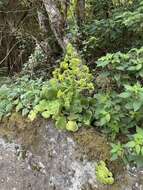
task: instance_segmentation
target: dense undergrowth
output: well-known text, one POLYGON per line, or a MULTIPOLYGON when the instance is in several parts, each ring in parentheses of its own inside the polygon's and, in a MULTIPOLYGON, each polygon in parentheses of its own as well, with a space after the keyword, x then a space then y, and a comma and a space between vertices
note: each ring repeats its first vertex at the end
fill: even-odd
MULTIPOLYGON (((82 27, 82 33, 77 26, 75 31, 71 32, 74 37, 74 41, 79 29, 78 34, 83 40, 77 39, 78 43, 74 46, 80 48, 80 53, 69 43, 66 49, 66 53, 58 66, 54 70, 52 76, 32 79, 31 75, 25 75, 19 78, 13 80, 13 82, 8 82, 0 87, 0 118, 8 117, 14 112, 20 112, 23 116, 27 117, 32 121, 39 117, 47 119, 52 118, 55 122, 57 128, 70 131, 75 132, 81 127, 87 127, 92 126, 108 135, 112 141, 111 148, 111 160, 121 159, 126 163, 130 162, 134 164, 141 165, 143 161, 143 96, 143 34, 142 36, 143 26, 142 22, 143 16, 143 4, 141 0, 131 1, 100 1, 95 1, 91 0, 87 7, 87 14, 89 18, 82 27), (44 80, 46 77, 52 79, 44 80), (99 10, 97 15, 95 10, 99 10), (83 60, 87 61, 86 65, 83 60)), ((34 52, 30 58, 30 63, 25 64, 25 68, 30 69, 34 64, 38 65, 40 62, 44 62, 47 57, 43 57, 41 49, 38 54, 36 47, 34 52)), ((74 30, 73 25, 71 30, 74 30)))
POLYGON ((73 132, 77 131, 80 127, 92 125, 106 133, 115 141, 120 134, 124 134, 129 141, 123 144, 120 143, 116 144, 112 144, 112 160, 122 157, 125 162, 132 160, 141 162, 143 153, 142 142, 143 137, 142 124, 143 119, 142 115, 143 105, 143 90, 141 76, 142 78, 142 70, 143 66, 142 62, 143 56, 143 49, 133 49, 126 54, 120 52, 113 54, 108 54, 104 57, 100 58, 97 62, 98 75, 94 84, 93 83, 93 76, 89 71, 88 67, 82 63, 81 59, 71 44, 67 45, 67 52, 64 59, 60 64, 60 67, 53 72, 53 78, 48 81, 43 81, 42 79, 32 80, 27 76, 23 76, 22 78, 18 79, 12 84, 2 85, 0 89, 0 113, 1 119, 6 116, 10 116, 12 112, 20 112, 23 116, 27 116, 32 121, 39 116, 47 119, 52 117, 55 121, 56 127, 62 129, 66 129, 73 132), (137 128, 137 132, 135 135, 129 134, 137 128))

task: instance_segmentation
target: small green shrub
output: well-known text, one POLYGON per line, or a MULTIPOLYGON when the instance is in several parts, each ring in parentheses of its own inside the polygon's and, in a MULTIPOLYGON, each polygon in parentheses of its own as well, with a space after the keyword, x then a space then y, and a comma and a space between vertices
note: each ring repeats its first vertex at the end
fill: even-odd
POLYGON ((135 81, 139 80, 143 75, 143 61, 142 63, 143 57, 143 48, 139 48, 141 49, 133 49, 131 50, 127 53, 126 54, 119 52, 112 54, 108 54, 105 56, 100 58, 97 62, 97 67, 102 69, 100 74, 103 76, 105 76, 110 79, 111 82, 113 87, 117 89, 118 88, 123 87, 124 84, 131 84, 135 83, 135 81))
POLYGON ((123 121, 124 120, 126 116, 125 112, 122 111, 121 102, 120 98, 118 98, 118 94, 115 92, 111 92, 113 93, 99 93, 95 95, 95 111, 94 116, 96 120, 96 121, 95 125, 99 127, 109 134, 113 139, 114 139, 119 132, 125 129, 126 125, 123 121))
POLYGON ((125 108, 130 111, 137 112, 142 111, 143 101, 143 87, 139 84, 141 83, 137 83, 137 84, 132 85, 134 86, 128 85, 124 85, 125 89, 125 91, 120 94, 119 97, 123 98, 122 99, 125 103, 125 108))
POLYGON ((9 116, 12 112, 16 111, 17 112, 21 112, 22 115, 25 116, 29 113, 32 108, 36 105, 39 100, 40 96, 40 89, 42 84, 42 80, 41 79, 35 80, 29 80, 29 76, 25 76, 15 81, 13 81, 13 84, 3 85, 0 88, 0 117, 2 120, 2 117, 9 116))
POLYGON ((111 160, 121 159, 125 162, 123 163, 132 163, 137 165, 138 166, 143 166, 143 129, 138 127, 136 129, 136 133, 132 135, 129 135, 129 139, 127 143, 123 144, 120 143, 120 142, 117 144, 112 143, 111 146, 112 147, 111 152, 111 160))
POLYGON ((93 108, 90 106, 94 103, 94 99, 90 97, 90 93, 95 89, 92 82, 93 78, 89 71, 88 67, 82 63, 81 59, 71 44, 68 44, 67 48, 67 52, 64 59, 60 64, 60 67, 55 69, 53 73, 53 78, 48 81, 43 82, 42 79, 38 79, 34 80, 30 79, 29 76, 25 76, 16 80, 13 84, 1 86, 0 91, 0 101, 1 99, 0 108, 0 117, 9 116, 13 111, 20 112, 24 116, 28 115, 28 118, 32 121, 40 115, 44 118, 47 119, 51 117, 56 121, 56 126, 62 129, 66 129, 70 131, 77 131, 79 126, 84 125, 89 126, 93 118, 93 108))
MULTIPOLYGON (((93 20, 91 17, 89 21, 84 26, 82 30, 83 35, 83 39, 84 39, 82 43, 83 50, 83 54, 86 59, 90 63, 94 62, 95 61, 100 57, 108 53, 112 53, 120 51, 122 52, 126 52, 135 47, 139 47, 138 48, 142 46, 143 38, 142 34, 143 28, 142 22, 143 18, 143 5, 142 1, 134 1, 133 5, 127 6, 117 6, 117 7, 112 5, 112 1, 108 0, 101 0, 100 2, 95 0, 94 1, 92 0, 94 7, 92 5, 93 10, 95 6, 95 11, 93 15, 93 20)), ((115 0, 115 1, 120 3, 114 3, 120 5, 121 1, 117 1, 115 0)))
POLYGON ((122 158, 123 160, 124 153, 124 149, 123 145, 119 142, 117 144, 111 143, 111 148, 112 146, 111 153, 111 160, 113 161, 119 159, 117 158, 122 158))
POLYGON ((130 138, 129 142, 124 145, 125 149, 125 153, 128 160, 128 162, 134 162, 139 166, 143 166, 143 129, 137 127, 136 132, 135 134, 130 136, 130 138))

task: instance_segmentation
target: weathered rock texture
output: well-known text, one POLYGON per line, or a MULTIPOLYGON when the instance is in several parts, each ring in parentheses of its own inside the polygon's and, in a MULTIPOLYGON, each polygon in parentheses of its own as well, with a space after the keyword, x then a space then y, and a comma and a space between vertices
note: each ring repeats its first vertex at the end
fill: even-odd
POLYGON ((5 123, 1 124, 0 134, 6 140, 0 139, 0 190, 142 190, 143 188, 143 174, 140 172, 134 171, 134 173, 130 173, 125 170, 120 172, 119 168, 113 167, 116 179, 116 183, 111 186, 103 186, 97 182, 95 172, 95 165, 97 161, 101 159, 108 160, 109 156, 107 143, 104 137, 99 135, 94 129, 85 129, 81 130, 77 133, 73 134, 57 130, 53 125, 52 122, 38 122, 32 125, 26 121, 18 120, 13 123, 10 119, 8 123, 12 125, 6 128, 5 123), (9 143, 10 139, 13 143, 9 143))

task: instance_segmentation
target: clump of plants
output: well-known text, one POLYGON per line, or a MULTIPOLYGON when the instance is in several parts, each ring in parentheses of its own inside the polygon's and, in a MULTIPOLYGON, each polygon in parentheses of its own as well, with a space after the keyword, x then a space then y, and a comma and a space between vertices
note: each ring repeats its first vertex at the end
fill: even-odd
POLYGON ((41 98, 39 102, 30 113, 28 117, 33 121, 39 114, 46 119, 52 117, 56 122, 57 127, 62 129, 66 129, 70 131, 77 131, 81 124, 90 125, 92 118, 92 110, 90 106, 92 103, 93 99, 84 95, 89 94, 95 89, 92 82, 93 78, 89 71, 88 67, 82 63, 81 59, 71 44, 67 44, 67 51, 64 60, 60 63, 60 67, 56 69, 53 73, 53 78, 48 81, 46 85, 43 85, 41 93, 41 98))
POLYGON ((142 150, 142 145, 141 141, 142 137, 142 125, 143 119, 142 115, 143 109, 143 98, 142 75, 142 71, 143 63, 142 65, 143 48, 139 49, 132 49, 127 53, 123 53, 119 52, 112 54, 108 54, 97 61, 97 67, 99 70, 97 78, 100 77, 100 84, 97 79, 96 81, 98 88, 98 93, 95 94, 95 110, 94 115, 96 120, 95 125, 101 128, 101 130, 108 133, 108 135, 112 137, 112 142, 118 142, 117 144, 113 143, 111 145, 112 148, 111 153, 111 160, 115 160, 121 157, 125 163, 129 162, 133 162, 139 165, 143 159, 142 150), (123 141, 121 136, 124 136, 123 141), (102 84, 107 83, 104 85, 102 84))
POLYGON ((13 83, 9 83, 1 86, 0 89, 0 120, 1 118, 10 116, 12 112, 21 112, 22 116, 26 116, 34 106, 38 103, 40 96, 41 87, 43 82, 42 83, 42 79, 33 80, 28 77, 30 76, 25 76, 23 77, 16 79, 18 80, 13 80, 13 83))
POLYGON ((143 48, 137 49, 133 48, 135 49, 131 49, 128 53, 123 53, 119 52, 111 54, 107 54, 107 55, 98 59, 97 64, 97 68, 101 69, 101 71, 100 75, 102 75, 102 77, 106 77, 106 78, 110 79, 111 84, 116 88, 122 87, 123 85, 128 84, 132 84, 136 81, 140 79, 143 75, 143 65, 142 61, 143 57, 143 48))
POLYGON ((111 185, 114 183, 114 178, 112 172, 110 172, 106 165, 107 164, 103 161, 100 161, 98 165, 96 167, 96 176, 98 181, 103 184, 108 185, 106 184, 111 185))
POLYGON ((94 89, 94 86, 92 82, 93 77, 88 68, 82 61, 80 57, 71 44, 67 44, 67 51, 64 60, 60 64, 59 68, 56 68, 53 73, 53 78, 48 81, 43 81, 42 78, 34 80, 28 76, 24 76, 14 81, 13 84, 1 86, 0 91, 1 92, 0 97, 1 102, 0 105, 0 117, 10 116, 12 112, 21 112, 22 116, 27 116, 32 121, 39 116, 41 116, 46 119, 51 118, 56 121, 56 127, 62 129, 66 129, 74 132, 78 130, 81 125, 89 126, 93 118, 93 109, 91 105, 94 103, 94 99, 91 97, 91 93, 94 89))
POLYGON ((111 146, 112 146, 111 155, 112 155, 111 160, 121 159, 125 162, 123 163, 131 163, 138 166, 143 166, 143 129, 138 127, 136 129, 136 133, 131 135, 129 135, 129 138, 127 143, 122 143, 122 145, 119 141, 117 144, 112 143, 111 146))
POLYGON ((97 61, 98 76, 100 80, 95 80, 96 85, 96 89, 94 89, 93 80, 93 76, 90 72, 88 67, 83 63, 81 58, 71 44, 68 44, 67 47, 65 57, 60 63, 59 67, 54 70, 52 79, 43 82, 42 78, 34 80, 29 78, 29 76, 25 76, 14 81, 14 84, 2 85, 0 89, 0 117, 1 119, 6 116, 10 116, 12 112, 20 112, 23 116, 27 116, 32 121, 41 116, 46 119, 52 118, 55 122, 57 128, 75 132, 82 126, 90 126, 91 124, 110 136, 112 141, 111 159, 114 160, 121 158, 125 161, 134 162, 138 163, 143 158, 142 137, 142 123, 143 119, 142 115, 143 109, 143 90, 141 77, 142 75, 142 48, 138 49, 134 49, 125 54, 123 53, 108 54, 97 61), (118 138, 121 135, 125 136, 126 141, 120 142, 118 138), (99 86, 104 77, 103 83, 110 81, 108 85, 99 86), (134 134, 135 129, 137 129, 136 133, 134 134))

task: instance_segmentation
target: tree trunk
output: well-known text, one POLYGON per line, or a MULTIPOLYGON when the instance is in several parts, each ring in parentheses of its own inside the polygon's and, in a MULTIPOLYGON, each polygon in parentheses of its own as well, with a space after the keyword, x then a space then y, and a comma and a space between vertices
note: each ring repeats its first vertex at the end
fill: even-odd
POLYGON ((85 19, 85 0, 77 0, 76 10, 77 20, 78 26, 81 26, 83 23, 85 19))
POLYGON ((44 10, 39 8, 37 11, 39 25, 40 27, 40 29, 43 35, 44 43, 42 43, 41 45, 43 50, 45 50, 43 51, 49 55, 49 58, 52 54, 52 50, 49 43, 47 39, 47 37, 51 35, 51 31, 50 27, 49 20, 45 14, 45 12, 43 11, 44 10), (45 45, 43 46, 42 44, 43 44, 45 45))
POLYGON ((49 17, 49 18, 51 29, 53 32, 55 36, 57 41, 58 41, 58 43, 63 50, 64 52, 65 50, 65 49, 68 39, 65 37, 64 24, 63 18, 60 12, 60 11, 57 6, 56 1, 57 0, 43 0, 43 4, 44 4, 46 10, 49 17))

